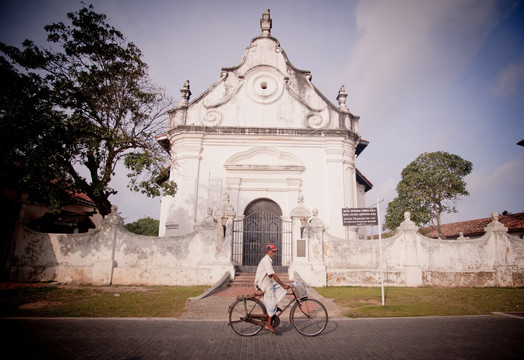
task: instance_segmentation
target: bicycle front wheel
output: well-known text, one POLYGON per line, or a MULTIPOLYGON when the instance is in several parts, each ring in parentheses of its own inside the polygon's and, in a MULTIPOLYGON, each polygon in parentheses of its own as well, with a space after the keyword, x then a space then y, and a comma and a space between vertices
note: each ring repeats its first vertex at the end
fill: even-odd
POLYGON ((305 336, 314 336, 318 335, 327 327, 328 319, 328 314, 326 309, 322 303, 314 299, 306 299, 301 301, 297 301, 291 309, 290 320, 296 330, 301 334, 305 336))
POLYGON ((234 331, 241 336, 253 336, 260 332, 263 326, 258 324, 266 322, 267 314, 265 306, 257 299, 240 299, 231 306, 229 313, 229 323, 234 331))

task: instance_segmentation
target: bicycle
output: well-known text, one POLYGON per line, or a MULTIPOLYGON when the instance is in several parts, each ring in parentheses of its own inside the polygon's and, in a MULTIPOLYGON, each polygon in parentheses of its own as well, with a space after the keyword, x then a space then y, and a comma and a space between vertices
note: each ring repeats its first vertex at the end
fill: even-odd
MULTIPOLYGON (((303 285, 295 281, 294 284, 290 285, 292 292, 286 295, 293 295, 293 298, 283 309, 277 308, 277 313, 273 316, 271 324, 275 329, 280 323, 280 315, 289 307, 293 304, 290 311, 289 319, 294 328, 302 335, 311 337, 316 336, 323 332, 327 326, 328 320, 328 314, 326 308, 322 303, 315 299, 308 298, 307 293, 303 285)), ((239 295, 229 308, 229 321, 228 325, 238 334, 242 336, 254 336, 260 332, 267 322, 267 309, 260 299, 262 292, 251 295, 239 295)))

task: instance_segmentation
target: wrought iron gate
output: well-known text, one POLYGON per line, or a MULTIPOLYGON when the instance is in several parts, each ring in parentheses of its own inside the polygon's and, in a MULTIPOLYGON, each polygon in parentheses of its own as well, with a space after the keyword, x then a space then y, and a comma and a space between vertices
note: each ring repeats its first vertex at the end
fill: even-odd
POLYGON ((265 254, 265 247, 269 244, 273 244, 279 249, 273 260, 273 266, 288 266, 291 259, 291 221, 284 220, 279 216, 267 211, 261 211, 259 212, 254 212, 241 219, 234 221, 233 232, 233 261, 235 265, 244 266, 257 266, 259 261, 265 254))

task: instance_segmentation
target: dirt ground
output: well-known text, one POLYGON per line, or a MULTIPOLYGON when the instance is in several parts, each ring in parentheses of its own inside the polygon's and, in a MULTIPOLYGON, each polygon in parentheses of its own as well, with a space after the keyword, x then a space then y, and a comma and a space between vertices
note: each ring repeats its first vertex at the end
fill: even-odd
POLYGON ((154 289, 139 285, 135 286, 92 286, 88 285, 68 284, 57 283, 53 282, 49 283, 28 283, 6 282, 0 282, 0 291, 5 290, 24 288, 31 287, 57 287, 67 289, 76 289, 81 288, 88 289, 90 288, 109 292, 113 292, 117 291, 120 292, 153 291, 154 289))

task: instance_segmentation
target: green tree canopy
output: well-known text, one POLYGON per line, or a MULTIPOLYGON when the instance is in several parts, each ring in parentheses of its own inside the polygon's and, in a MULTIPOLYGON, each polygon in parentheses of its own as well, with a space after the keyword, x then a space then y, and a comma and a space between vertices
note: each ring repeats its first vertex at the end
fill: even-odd
POLYGON ((106 22, 106 16, 95 12, 92 6, 83 6, 79 11, 67 14, 71 24, 57 23, 45 27, 52 49, 44 49, 27 40, 23 42, 21 49, 1 43, 0 50, 10 58, 11 64, 3 56, 0 63, 2 75, 7 74, 9 81, 3 78, 0 93, 1 107, 0 112, 2 149, 7 148, 10 157, 3 160, 3 164, 13 171, 9 179, 0 178, 4 184, 11 182, 35 200, 46 201, 59 208, 74 191, 86 193, 104 216, 111 212, 110 196, 117 192, 109 186, 118 162, 122 160, 131 172, 130 188, 148 195, 174 194, 176 187, 175 183, 156 181, 159 177, 164 178, 168 159, 154 138, 163 131, 167 112, 173 103, 164 91, 151 83, 140 50, 117 30, 106 22))
POLYGON ((0 165, 2 169, 0 173, 0 185, 4 188, 18 189, 23 193, 30 193, 32 199, 48 202, 51 206, 57 208, 60 203, 65 202, 70 198, 71 194, 60 189, 60 171, 55 167, 49 166, 49 162, 43 159, 50 159, 66 150, 57 139, 56 134, 66 133, 64 118, 60 112, 54 110, 53 104, 50 100, 50 90, 46 86, 44 81, 36 74, 22 74, 4 58, 0 56, 0 123, 0 165))
POLYGON ((150 217, 145 217, 138 220, 134 222, 123 225, 127 230, 136 234, 150 236, 158 236, 159 230, 159 220, 156 220, 150 217))
POLYGON ((471 173, 473 167, 472 163, 456 155, 439 151, 430 153, 423 153, 401 171, 401 180, 396 188, 398 196, 389 203, 386 211, 385 222, 385 228, 393 230, 397 228, 404 219, 404 212, 409 211, 411 215, 411 220, 420 226, 430 223, 436 224, 440 238, 445 238, 441 231, 441 214, 456 212, 455 203, 463 196, 469 196, 464 177, 471 173))

